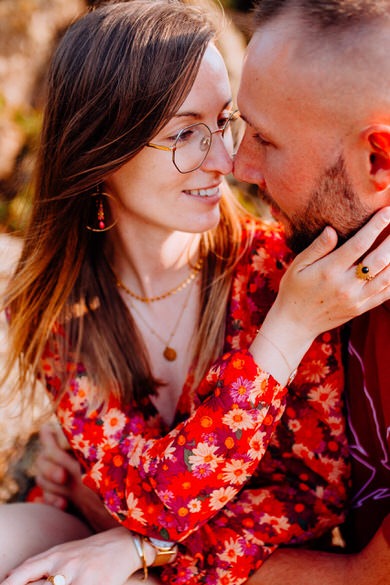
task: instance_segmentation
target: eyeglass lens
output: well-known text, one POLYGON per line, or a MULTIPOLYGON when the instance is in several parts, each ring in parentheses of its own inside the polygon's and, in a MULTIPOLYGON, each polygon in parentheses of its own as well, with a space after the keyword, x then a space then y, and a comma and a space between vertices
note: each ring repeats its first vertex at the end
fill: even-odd
MULTIPOLYGON (((201 166, 207 155, 210 149, 213 134, 205 123, 198 123, 183 129, 176 138, 173 156, 174 163, 180 172, 189 172, 201 166)), ((230 124, 231 120, 229 117, 224 127, 216 132, 220 132, 225 141, 225 146, 231 155, 233 152, 233 141, 230 130, 230 124)))

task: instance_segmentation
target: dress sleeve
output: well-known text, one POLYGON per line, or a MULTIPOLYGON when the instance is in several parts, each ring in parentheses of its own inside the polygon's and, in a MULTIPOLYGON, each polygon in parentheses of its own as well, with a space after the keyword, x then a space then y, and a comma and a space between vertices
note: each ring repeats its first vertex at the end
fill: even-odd
MULTIPOLYGON (((239 585, 247 580, 279 545, 296 545, 316 538, 342 521, 346 502, 349 477, 348 449, 345 430, 343 392, 344 382, 339 331, 333 330, 318 337, 302 360, 297 375, 286 396, 286 407, 257 469, 236 497, 226 502, 219 512, 180 545, 180 553, 174 563, 163 570, 163 582, 175 584, 228 583, 239 585)), ((227 319, 226 348, 248 347, 275 298, 281 278, 292 257, 285 245, 282 230, 260 228, 253 243, 249 262, 243 263, 236 272, 227 319)))
MULTIPOLYGON (((202 383, 200 395, 207 396, 192 415, 164 437, 156 437, 155 426, 133 406, 123 410, 112 398, 106 410, 99 408, 92 412, 88 400, 91 384, 81 366, 73 367, 74 373, 57 408, 57 414, 70 443, 85 472, 84 482, 100 495, 109 512, 126 527, 139 533, 173 541, 181 541, 217 513, 221 501, 227 502, 233 498, 254 472, 268 445, 276 424, 284 410, 286 389, 258 368, 249 352, 236 350, 228 353, 215 363, 202 383)), ((55 395, 59 383, 54 370, 56 355, 46 351, 43 365, 47 387, 55 395)))
POLYGON ((344 426, 343 407, 343 375, 338 330, 321 334, 302 361, 294 386, 289 387, 284 414, 256 471, 240 493, 225 505, 218 514, 180 545, 180 554, 172 565, 164 569, 164 581, 177 585, 184 583, 232 583, 239 585, 247 580, 279 545, 297 545, 316 538, 343 520, 349 476, 348 449, 344 426), (181 581, 185 573, 187 581, 181 581))

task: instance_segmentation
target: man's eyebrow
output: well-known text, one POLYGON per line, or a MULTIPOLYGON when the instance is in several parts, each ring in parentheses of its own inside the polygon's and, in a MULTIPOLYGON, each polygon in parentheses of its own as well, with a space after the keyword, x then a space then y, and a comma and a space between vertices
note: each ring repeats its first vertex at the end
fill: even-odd
POLYGON ((242 112, 240 110, 240 118, 244 120, 246 124, 252 127, 253 129, 254 127, 254 126, 242 112))
MULTIPOLYGON (((204 116, 201 113, 197 112, 183 111, 185 112, 180 112, 176 114, 175 114, 174 118, 191 117, 196 119, 200 119, 204 116)), ((223 106, 221 110, 225 110, 232 102, 232 98, 229 98, 223 106)))

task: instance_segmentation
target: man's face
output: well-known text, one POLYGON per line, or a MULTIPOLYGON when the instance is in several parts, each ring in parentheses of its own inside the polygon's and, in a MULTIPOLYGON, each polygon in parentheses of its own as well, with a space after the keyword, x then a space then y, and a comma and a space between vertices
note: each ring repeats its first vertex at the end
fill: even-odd
POLYGON ((334 80, 329 82, 328 64, 325 72, 321 73, 321 63, 300 47, 299 34, 294 34, 286 16, 281 22, 268 24, 255 34, 248 48, 238 98, 238 106, 247 124, 245 134, 235 159, 234 172, 238 179, 257 184, 264 199, 270 203, 274 216, 284 224, 290 246, 296 251, 302 250, 319 234, 326 225, 331 225, 338 231, 341 241, 353 234, 374 212, 358 194, 361 190, 359 183, 349 170, 351 157, 351 127, 348 112, 348 98, 345 94, 338 96, 336 110, 334 92, 337 87, 337 71, 334 80))

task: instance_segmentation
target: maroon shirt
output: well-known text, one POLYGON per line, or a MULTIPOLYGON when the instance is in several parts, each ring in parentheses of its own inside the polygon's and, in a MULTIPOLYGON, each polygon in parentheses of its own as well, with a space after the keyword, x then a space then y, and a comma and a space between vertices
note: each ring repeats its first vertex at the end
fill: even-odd
POLYGON ((348 429, 352 469, 351 507, 343 531, 347 544, 348 551, 359 551, 367 544, 381 524, 385 516, 390 513, 390 307, 387 303, 355 319, 352 323, 348 347, 347 368, 347 386, 346 393, 348 429))

